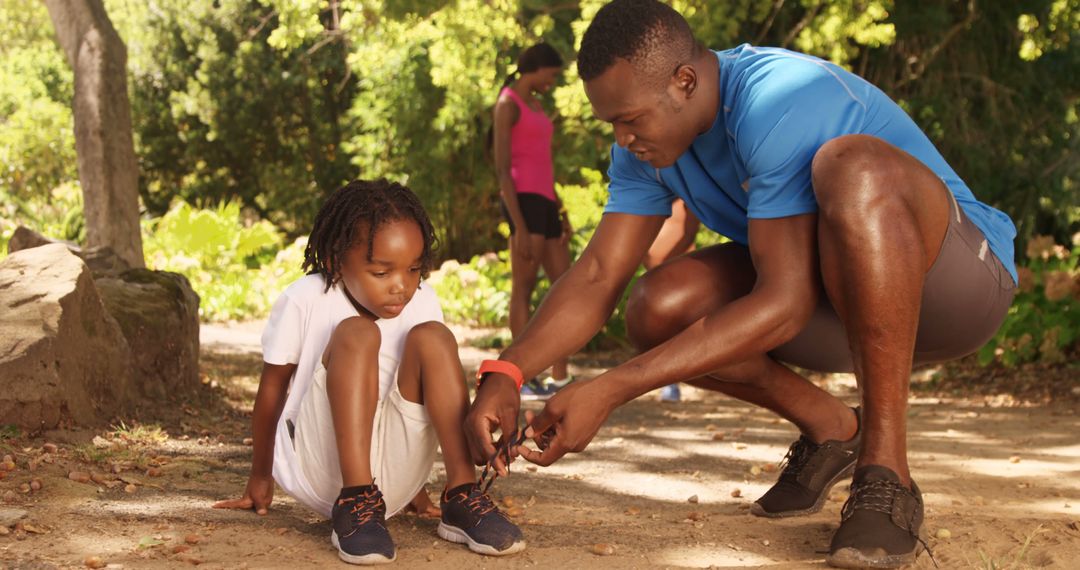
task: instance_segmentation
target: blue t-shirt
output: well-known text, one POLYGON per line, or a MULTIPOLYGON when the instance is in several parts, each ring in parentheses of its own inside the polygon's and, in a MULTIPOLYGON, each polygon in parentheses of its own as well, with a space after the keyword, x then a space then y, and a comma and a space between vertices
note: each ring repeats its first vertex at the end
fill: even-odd
POLYGON ((722 105, 711 128, 696 138, 688 150, 672 166, 658 170, 617 145, 612 146, 609 199, 604 213, 670 216, 672 199, 679 197, 708 228, 746 246, 748 219, 777 218, 816 212, 818 208, 811 184, 811 161, 818 148, 829 140, 847 134, 865 134, 878 137, 916 157, 942 179, 968 217, 983 232, 993 252, 1016 280, 1012 243, 1017 230, 1007 215, 978 201, 913 120, 883 92, 865 80, 833 64, 811 56, 777 48, 761 48, 745 44, 729 50, 715 52, 719 62, 719 90, 722 105))

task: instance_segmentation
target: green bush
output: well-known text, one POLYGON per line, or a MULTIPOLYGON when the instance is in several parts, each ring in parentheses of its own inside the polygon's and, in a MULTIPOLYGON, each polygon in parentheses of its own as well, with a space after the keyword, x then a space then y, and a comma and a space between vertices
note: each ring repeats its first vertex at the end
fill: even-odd
POLYGON ((984 365, 996 361, 1008 366, 1029 362, 1064 363, 1069 355, 1077 351, 1080 337, 1080 271, 1077 266, 1080 255, 1080 232, 1072 237, 1073 246, 1071 251, 1048 236, 1036 236, 1028 242, 1025 262, 1018 267, 1019 283, 1017 294, 1006 318, 994 339, 979 351, 979 362, 984 365))
POLYGON ((213 321, 266 317, 273 302, 286 286, 303 275, 301 268, 306 240, 302 238, 282 249, 282 236, 272 224, 262 219, 245 224, 239 203, 231 202, 209 209, 196 209, 182 201, 177 201, 163 217, 144 222, 144 248, 147 265, 152 269, 172 271, 185 275, 201 298, 200 313, 201 319, 213 321))

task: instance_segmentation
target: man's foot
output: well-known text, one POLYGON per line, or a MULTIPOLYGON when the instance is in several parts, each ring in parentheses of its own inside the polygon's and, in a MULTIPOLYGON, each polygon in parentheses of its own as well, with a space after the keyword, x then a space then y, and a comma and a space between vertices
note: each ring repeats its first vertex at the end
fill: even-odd
POLYGON ((386 506, 381 493, 374 484, 355 488, 356 492, 344 494, 338 498, 332 508, 332 519, 333 531, 331 537, 332 544, 338 549, 339 556, 343 561, 353 564, 367 565, 389 563, 396 559, 396 550, 385 523, 386 506))
POLYGON ((913 480, 910 490, 902 485, 896 473, 885 467, 877 465, 866 465, 855 470, 850 496, 842 508, 842 521, 832 540, 826 561, 831 566, 843 568, 897 568, 914 562, 917 555, 925 546, 925 540, 920 536, 924 513, 922 495, 913 480))
POLYGON ((536 379, 533 379, 528 381, 523 385, 520 394, 521 401, 544 401, 549 399, 558 389, 545 384, 536 379))
POLYGON ((828 440, 818 445, 803 435, 791 445, 785 458, 786 464, 779 477, 777 483, 751 506, 751 513, 757 516, 772 518, 790 517, 815 513, 821 510, 830 489, 838 482, 851 474, 857 460, 861 441, 861 413, 859 408, 853 408, 858 426, 855 436, 847 441, 828 440))
POLYGON ((468 545, 469 549, 480 554, 495 556, 509 555, 523 550, 527 546, 520 530, 506 515, 499 511, 488 495, 480 490, 477 484, 466 484, 444 492, 441 500, 442 518, 438 528, 438 535, 448 541, 468 545))

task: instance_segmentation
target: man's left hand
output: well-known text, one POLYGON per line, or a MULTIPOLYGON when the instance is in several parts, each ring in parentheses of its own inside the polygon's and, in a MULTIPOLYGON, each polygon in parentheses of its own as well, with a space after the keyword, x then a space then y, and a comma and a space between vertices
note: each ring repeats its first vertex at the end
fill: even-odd
POLYGON ((569 452, 582 452, 595 436, 613 409, 605 403, 609 400, 603 390, 603 385, 592 379, 572 383, 561 389, 549 399, 541 413, 531 420, 526 430, 526 436, 533 439, 542 449, 536 450, 523 446, 517 447, 517 453, 528 461, 541 466, 549 466, 569 452))

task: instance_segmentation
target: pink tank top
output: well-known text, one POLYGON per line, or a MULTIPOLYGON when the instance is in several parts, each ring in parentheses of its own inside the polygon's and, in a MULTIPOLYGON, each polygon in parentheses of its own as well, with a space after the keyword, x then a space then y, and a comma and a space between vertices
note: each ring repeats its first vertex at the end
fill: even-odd
POLYGON ((501 93, 509 96, 516 102, 520 110, 518 119, 511 129, 511 176, 517 192, 539 194, 555 202, 551 145, 553 130, 553 124, 543 111, 536 111, 529 107, 514 90, 506 86, 501 93))

